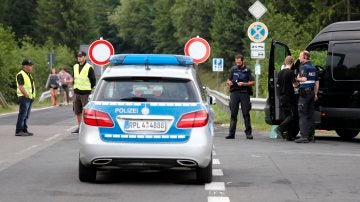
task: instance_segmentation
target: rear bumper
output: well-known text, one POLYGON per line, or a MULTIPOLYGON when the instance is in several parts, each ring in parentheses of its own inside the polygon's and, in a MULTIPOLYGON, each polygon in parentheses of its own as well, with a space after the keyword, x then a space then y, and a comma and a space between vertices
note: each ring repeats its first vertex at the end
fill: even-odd
POLYGON ((358 108, 327 108, 321 107, 320 110, 320 120, 322 121, 317 122, 317 129, 323 129, 330 130, 343 129, 360 130, 360 109, 358 108))
POLYGON ((189 141, 182 143, 123 143, 105 142, 101 140, 98 132, 98 128, 86 126, 81 128, 81 131, 79 136, 80 148, 80 160, 84 166, 114 166, 118 167, 125 166, 144 166, 173 167, 181 166, 178 160, 188 163, 189 161, 189 165, 183 167, 191 167, 193 161, 198 167, 206 167, 211 160, 211 156, 213 144, 213 138, 210 133, 204 135, 204 130, 200 128, 193 129, 189 141), (96 162, 102 162, 103 159, 106 165, 97 164, 96 162), (109 159, 109 163, 105 162, 109 159))

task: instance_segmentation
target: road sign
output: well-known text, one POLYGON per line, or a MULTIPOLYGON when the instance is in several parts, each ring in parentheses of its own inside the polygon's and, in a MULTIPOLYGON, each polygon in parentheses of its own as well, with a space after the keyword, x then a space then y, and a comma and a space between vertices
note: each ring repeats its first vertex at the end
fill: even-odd
POLYGON ((93 42, 89 47, 88 53, 90 61, 93 63, 100 66, 105 65, 109 63, 110 56, 114 54, 114 49, 112 45, 109 41, 101 39, 93 42))
POLYGON ((265 43, 257 43, 251 42, 250 45, 250 50, 253 51, 265 51, 265 43))
POLYGON ((248 10, 257 20, 261 18, 261 16, 267 12, 267 8, 259 1, 257 0, 248 10))
POLYGON ((265 57, 265 51, 251 51, 251 58, 254 59, 264 59, 265 57))
POLYGON ((198 35, 198 37, 190 39, 186 44, 184 49, 185 55, 192 57, 194 63, 202 63, 206 61, 210 55, 210 46, 208 42, 205 39, 201 38, 198 35))
POLYGON ((267 37, 268 33, 268 30, 265 24, 261 22, 253 22, 248 28, 248 37, 249 37, 251 41, 256 42, 260 42, 264 41, 267 37))
POLYGON ((212 68, 213 66, 213 71, 216 72, 221 71, 222 73, 222 70, 223 72, 224 62, 223 58, 213 58, 213 63, 212 68))

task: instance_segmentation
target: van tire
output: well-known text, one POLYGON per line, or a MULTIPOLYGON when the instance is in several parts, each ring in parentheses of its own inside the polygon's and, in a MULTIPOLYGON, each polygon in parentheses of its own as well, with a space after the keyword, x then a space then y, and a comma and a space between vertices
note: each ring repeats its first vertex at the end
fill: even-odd
POLYGON ((202 168, 201 167, 197 167, 196 172, 196 181, 201 184, 205 183, 209 183, 212 182, 212 158, 209 163, 206 167, 202 168))
POLYGON ((343 139, 351 139, 357 136, 359 132, 358 130, 352 130, 342 129, 338 129, 340 130, 336 130, 336 132, 338 135, 339 136, 343 139))
POLYGON ((94 182, 96 179, 96 173, 97 173, 96 169, 91 167, 87 167, 82 164, 80 160, 79 161, 79 180, 82 182, 94 182))

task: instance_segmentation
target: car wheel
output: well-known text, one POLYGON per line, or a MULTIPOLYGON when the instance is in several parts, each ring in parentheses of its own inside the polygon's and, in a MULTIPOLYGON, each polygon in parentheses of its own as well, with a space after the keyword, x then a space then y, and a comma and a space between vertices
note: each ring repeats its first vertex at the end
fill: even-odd
POLYGON ((339 136, 344 139, 351 139, 357 136, 359 132, 358 130, 349 130, 343 129, 341 130, 336 130, 336 132, 338 135, 339 136))
POLYGON ((95 168, 89 167, 84 166, 79 159, 79 180, 82 182, 94 182, 96 179, 96 172, 97 172, 95 168))
POLYGON ((198 179, 196 179, 198 183, 210 183, 212 180, 212 158, 209 163, 206 167, 202 168, 201 167, 197 167, 196 172, 196 178, 198 179))

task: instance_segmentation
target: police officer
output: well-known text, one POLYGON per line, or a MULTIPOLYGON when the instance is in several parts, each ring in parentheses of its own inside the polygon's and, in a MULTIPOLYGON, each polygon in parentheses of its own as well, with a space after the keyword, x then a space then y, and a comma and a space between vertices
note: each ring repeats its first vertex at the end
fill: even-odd
POLYGON ((231 68, 229 76, 226 83, 230 90, 230 102, 231 118, 229 132, 228 136, 224 137, 227 139, 235 139, 235 134, 237 122, 237 118, 239 109, 239 104, 241 104, 242 115, 243 115, 245 126, 245 133, 247 139, 253 139, 251 123, 250 116, 251 103, 250 102, 250 94, 252 94, 252 88, 255 84, 254 77, 251 71, 245 64, 244 56, 238 53, 235 57, 235 63, 236 65, 231 68))
POLYGON ((32 104, 36 94, 35 93, 35 87, 34 80, 31 74, 32 68, 33 70, 33 65, 32 61, 28 59, 24 59, 22 63, 22 70, 17 74, 16 79, 17 88, 17 92, 19 107, 19 112, 17 121, 16 128, 15 136, 31 136, 34 134, 30 132, 28 130, 27 121, 30 115, 32 104))
POLYGON ((79 133, 79 128, 82 118, 83 107, 88 103, 88 99, 90 94, 91 94, 92 90, 96 84, 96 80, 95 73, 93 68, 90 64, 86 62, 86 53, 82 51, 79 51, 76 56, 77 56, 77 63, 73 66, 74 72, 74 86, 73 109, 77 119, 77 121, 78 127, 71 133, 79 133))
POLYGON ((318 76, 317 78, 316 68, 311 64, 310 59, 310 53, 307 51, 302 51, 299 56, 299 60, 301 64, 300 69, 299 75, 298 75, 296 80, 300 82, 299 89, 300 97, 299 95, 298 106, 299 120, 300 132, 301 138, 295 140, 296 143, 309 143, 309 141, 314 141, 315 128, 315 124, 313 116, 315 109, 314 107, 317 96, 319 85, 318 76))

